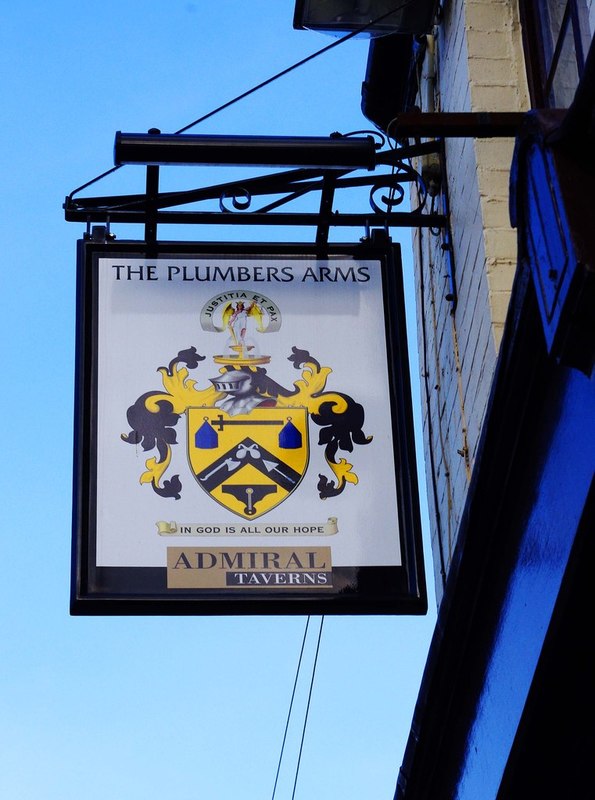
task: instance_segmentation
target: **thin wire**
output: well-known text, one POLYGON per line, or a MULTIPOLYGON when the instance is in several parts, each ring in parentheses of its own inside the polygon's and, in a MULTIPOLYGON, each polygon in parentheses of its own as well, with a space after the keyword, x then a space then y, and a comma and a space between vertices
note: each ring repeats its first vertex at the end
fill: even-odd
POLYGON ((324 614, 321 618, 319 631, 316 650, 311 679, 309 692, 306 710, 303 727, 301 740, 292 794, 292 800, 294 800, 297 784, 303 748, 308 717, 316 670, 324 621, 324 614))
POLYGON ((89 181, 72 191, 68 197, 71 201, 75 194, 76 194, 120 169, 124 165, 120 164, 115 166, 108 170, 104 172, 95 178, 89 181))
POLYGON ((301 647, 291 698, 285 728, 275 779, 272 795, 272 800, 274 800, 282 761, 286 742, 287 735, 291 717, 294 700, 299 677, 304 650, 310 621, 311 617, 308 615, 307 619, 301 647))
MULTIPOLYGON (((321 55, 354 37, 393 14, 409 5, 414 0, 405 0, 393 8, 359 28, 332 42, 328 45, 313 53, 262 82, 185 126, 174 132, 174 135, 178 135, 201 123, 257 91, 321 55)), ((68 197, 71 201, 74 195, 120 169, 124 165, 117 165, 72 191, 68 197)))
POLYGON ((302 66, 317 57, 358 35, 379 22, 410 4, 413 0, 406 0, 395 7, 372 20, 365 25, 349 33, 303 59, 250 89, 240 95, 232 100, 227 102, 205 115, 175 132, 177 134, 182 133, 232 105, 273 82, 279 78, 302 66))

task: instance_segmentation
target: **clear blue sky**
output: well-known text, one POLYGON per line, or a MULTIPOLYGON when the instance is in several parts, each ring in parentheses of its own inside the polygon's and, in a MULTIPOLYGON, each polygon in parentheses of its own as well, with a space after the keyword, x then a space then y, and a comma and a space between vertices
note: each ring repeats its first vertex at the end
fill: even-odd
MULTIPOLYGON (((65 222, 61 205, 66 194, 111 166, 114 131, 175 130, 332 41, 316 33, 292 31, 293 0, 219 0, 215 4, 204 0, 105 0, 101 3, 34 0, 7 6, 0 29, 0 60, 4 86, 0 132, 2 171, 1 245, 2 453, 0 732, 0 797, 16 800, 229 800, 270 798, 305 618, 73 618, 69 617, 70 537, 74 359, 75 247, 83 226, 65 222)), ((435 617, 433 594, 427 618, 326 618, 296 798, 340 797, 344 800, 391 800, 435 617)), ((209 121, 197 133, 326 135, 369 126, 359 110, 368 47, 365 41, 350 41, 209 121)), ((291 797, 309 670, 304 671, 276 797, 291 797)), ((143 168, 128 167, 92 189, 95 194, 143 190, 143 168)), ((201 180, 187 170, 172 173, 170 188, 190 188, 201 180)), ((142 238, 142 228, 117 232, 119 238, 142 238)), ((311 240, 312 231, 297 231, 290 238, 311 240)), ((227 239, 247 237, 218 229, 227 239)), ((392 232, 407 245, 409 233, 392 232)), ((311 665, 313 636, 305 662, 311 665)))

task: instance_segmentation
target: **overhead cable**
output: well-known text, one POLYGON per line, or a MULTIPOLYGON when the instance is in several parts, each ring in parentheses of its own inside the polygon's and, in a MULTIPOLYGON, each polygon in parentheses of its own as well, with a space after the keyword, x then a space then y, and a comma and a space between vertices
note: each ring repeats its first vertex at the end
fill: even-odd
MULTIPOLYGON (((175 135, 181 134, 210 118, 275 81, 323 54, 362 33, 392 14, 410 4, 413 0, 406 0, 364 25, 349 33, 279 72, 248 90, 244 92, 176 131, 175 135)), ((69 196, 69 200, 83 190, 120 169, 122 165, 116 165, 72 191, 69 196)))

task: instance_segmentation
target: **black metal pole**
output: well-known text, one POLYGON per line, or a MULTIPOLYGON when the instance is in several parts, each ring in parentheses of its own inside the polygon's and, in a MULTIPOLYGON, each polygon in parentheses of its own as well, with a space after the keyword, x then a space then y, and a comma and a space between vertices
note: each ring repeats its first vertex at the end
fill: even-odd
POLYGON ((471 138, 475 137, 480 138, 513 137, 517 135, 526 117, 525 112, 405 112, 397 114, 391 124, 391 136, 398 139, 416 137, 471 138))
MULTIPOLYGON (((145 241, 149 244, 155 244, 157 237, 157 203, 159 188, 159 166, 149 165, 146 172, 146 210, 145 233, 145 241)), ((158 136, 161 132, 157 129, 150 129, 148 135, 152 137, 158 136)))

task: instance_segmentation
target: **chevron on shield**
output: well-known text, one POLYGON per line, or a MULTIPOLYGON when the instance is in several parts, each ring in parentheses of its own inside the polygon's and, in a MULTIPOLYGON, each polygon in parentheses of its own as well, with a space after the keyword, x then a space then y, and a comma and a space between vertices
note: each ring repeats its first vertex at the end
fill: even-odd
POLYGON ((189 407, 187 411, 187 442, 189 463, 199 486, 217 502, 235 514, 247 519, 256 519, 280 504, 297 488, 306 472, 309 458, 308 413, 304 407, 254 408, 249 413, 231 415, 217 407, 189 407))

